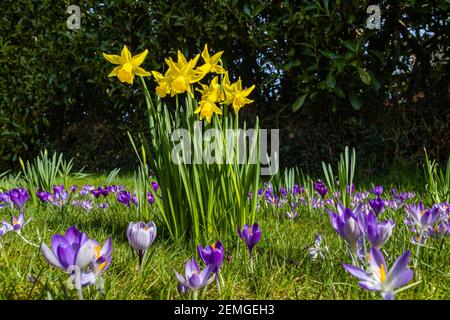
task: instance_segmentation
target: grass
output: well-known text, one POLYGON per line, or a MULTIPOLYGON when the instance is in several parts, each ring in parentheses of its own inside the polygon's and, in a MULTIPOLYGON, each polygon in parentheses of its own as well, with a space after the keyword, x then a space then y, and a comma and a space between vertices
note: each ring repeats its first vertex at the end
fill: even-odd
MULTIPOLYGON (((357 279, 348 274, 342 267, 342 263, 351 263, 344 243, 331 227, 328 215, 322 208, 308 212, 306 207, 299 206, 297 219, 292 221, 285 218, 283 209, 263 206, 256 214, 264 236, 254 251, 254 271, 250 270, 249 255, 245 244, 236 236, 230 239, 222 239, 226 250, 226 258, 221 269, 222 293, 218 292, 215 282, 199 292, 199 299, 379 299, 379 294, 362 290, 357 284, 357 279), (311 262, 307 249, 313 244, 316 233, 322 233, 324 243, 330 249, 326 261, 311 262)), ((55 233, 63 233, 71 224, 102 244, 110 235, 113 240, 113 263, 103 276, 105 283, 104 297, 93 287, 83 289, 85 299, 186 299, 190 296, 178 294, 174 269, 184 274, 184 265, 187 259, 194 257, 199 261, 196 248, 198 243, 174 241, 167 236, 156 208, 146 214, 145 220, 154 220, 158 227, 158 236, 145 257, 142 274, 137 272, 137 256, 129 247, 126 236, 126 229, 130 221, 138 221, 137 210, 120 205, 110 194, 111 207, 104 211, 96 208, 89 212, 68 205, 64 210, 49 205, 26 203, 25 216, 33 218, 22 230, 23 237, 36 244, 43 241, 48 244, 55 233)), ((67 289, 66 282, 67 276, 61 271, 49 265, 42 256, 39 248, 26 243, 13 231, 1 238, 0 263, 0 299, 77 299, 76 290, 67 289)), ((397 299, 450 299, 450 264, 449 237, 428 240, 426 248, 421 248, 419 262, 411 284, 420 280, 418 284, 398 293, 397 299)), ((416 248, 410 241, 411 234, 404 222, 405 211, 401 209, 397 211, 388 210, 382 214, 382 220, 391 217, 397 222, 393 235, 383 250, 389 268, 400 254, 409 249, 413 260, 416 248)), ((417 185, 416 176, 410 174, 410 179, 404 179, 402 185, 397 185, 398 190, 417 191, 425 201, 427 196, 417 185)), ((88 183, 98 185, 104 184, 105 176, 92 176, 76 184, 88 183)), ((124 177, 117 179, 113 184, 125 184, 130 191, 133 185, 132 178, 124 177)), ((9 208, 0 210, 1 220, 9 220, 13 212, 9 208)), ((385 191, 390 191, 390 179, 377 177, 376 182, 385 185, 385 191)), ((357 189, 371 187, 371 180, 357 185, 357 189)), ((211 243, 218 239, 209 239, 211 243)))

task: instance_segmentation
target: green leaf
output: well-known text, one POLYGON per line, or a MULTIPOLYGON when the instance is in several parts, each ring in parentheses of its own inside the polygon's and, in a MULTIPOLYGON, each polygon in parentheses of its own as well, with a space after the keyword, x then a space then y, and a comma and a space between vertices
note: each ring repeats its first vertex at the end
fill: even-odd
POLYGON ((304 104, 305 100, 307 96, 306 94, 304 95, 303 95, 296 100, 293 105, 292 110, 295 112, 299 110, 304 104))
POLYGON ((369 85, 371 84, 371 77, 369 73, 365 70, 362 68, 358 67, 358 72, 361 79, 364 84, 369 85))
POLYGON ((320 53, 324 56, 328 58, 333 60, 336 59, 336 54, 330 51, 326 51, 320 50, 320 53))
POLYGON ((360 109, 362 105, 362 101, 360 96, 352 91, 350 91, 349 95, 349 99, 352 106, 355 110, 359 110, 360 109))
POLYGON ((252 13, 250 7, 246 4, 245 4, 243 9, 246 14, 250 17, 252 17, 252 13))

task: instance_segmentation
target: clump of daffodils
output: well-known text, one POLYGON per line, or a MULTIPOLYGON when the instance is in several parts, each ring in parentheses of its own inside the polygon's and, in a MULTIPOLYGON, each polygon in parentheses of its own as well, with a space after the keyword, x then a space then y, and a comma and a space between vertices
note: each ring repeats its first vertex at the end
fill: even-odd
MULTIPOLYGON (((164 74, 157 71, 152 71, 151 73, 157 83, 156 92, 162 99, 169 95, 172 97, 180 94, 187 93, 194 97, 195 91, 199 92, 201 96, 198 106, 194 112, 200 116, 200 120, 206 119, 210 124, 213 114, 222 115, 222 110, 225 105, 231 105, 236 114, 244 106, 253 102, 248 97, 255 87, 255 84, 248 88, 243 88, 241 79, 233 83, 230 82, 228 73, 222 66, 221 58, 223 51, 210 55, 206 44, 201 54, 197 54, 193 59, 189 60, 178 50, 176 62, 170 57, 165 59, 168 68, 164 74), (216 74, 208 84, 201 83, 206 79, 209 74, 216 74), (203 64, 197 66, 201 56, 203 64)), ((110 77, 117 76, 120 81, 132 84, 135 76, 149 76, 150 73, 140 67, 149 51, 147 50, 133 57, 128 49, 125 45, 120 56, 117 55, 103 54, 106 59, 112 63, 117 65, 109 75, 110 77)))

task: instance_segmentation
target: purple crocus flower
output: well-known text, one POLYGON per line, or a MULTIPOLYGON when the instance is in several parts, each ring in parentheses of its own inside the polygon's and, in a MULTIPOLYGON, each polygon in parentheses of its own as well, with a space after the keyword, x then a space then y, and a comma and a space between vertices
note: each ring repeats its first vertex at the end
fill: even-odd
POLYGON ((117 194, 117 201, 125 205, 129 206, 130 204, 131 197, 132 197, 130 192, 126 191, 121 191, 121 192, 117 194))
MULTIPOLYGON (((81 286, 93 285, 98 283, 97 279, 108 269, 112 261, 112 240, 109 236, 102 247, 96 240, 89 240, 89 247, 86 251, 90 253, 91 249, 95 253, 93 259, 88 266, 81 275, 81 286)), ((100 281, 98 286, 102 293, 103 291, 103 282, 100 281)), ((80 248, 79 256, 83 254, 80 248)), ((87 254, 88 257, 91 254, 87 254)))
POLYGON ((414 226, 414 225, 418 227, 420 231, 426 231, 430 227, 431 227, 438 221, 440 210, 436 207, 429 209, 425 208, 422 202, 417 205, 411 204, 405 206, 405 210, 408 216, 405 220, 406 224, 410 226, 414 226))
POLYGON ((377 217, 372 211, 369 211, 368 214, 361 213, 358 218, 358 223, 360 228, 362 232, 366 238, 371 244, 371 246, 380 249, 389 239, 395 226, 395 222, 391 219, 384 221, 378 222, 377 217))
POLYGON ((391 300, 395 299, 395 295, 394 290, 403 286, 411 280, 413 276, 413 271, 409 269, 406 269, 410 259, 410 251, 407 251, 398 258, 393 265, 390 271, 388 269, 383 255, 379 249, 373 247, 370 251, 370 274, 359 268, 349 264, 343 264, 343 267, 352 275, 360 279, 359 286, 366 290, 380 292, 384 300, 391 300))
POLYGON ((413 198, 416 195, 412 192, 404 192, 398 193, 396 189, 394 188, 390 190, 393 197, 397 200, 398 200, 402 203, 406 201, 405 200, 413 198))
POLYGON ((12 218, 12 222, 10 225, 7 221, 2 221, 2 227, 3 231, 4 231, 2 235, 7 232, 10 231, 16 231, 14 232, 20 233, 23 228, 31 219, 31 218, 26 221, 25 220, 24 213, 21 213, 18 217, 14 216, 12 218))
POLYGON ((9 195, 6 193, 1 193, 0 191, 0 209, 7 207, 9 207, 8 206, 12 208, 14 205, 10 199, 9 195))
POLYGON ((375 213, 377 215, 378 215, 383 212, 384 207, 385 203, 383 199, 379 198, 375 198, 377 199, 368 200, 368 202, 370 206, 375 213))
POLYGON ((266 192, 265 198, 266 196, 266 201, 272 205, 277 205, 278 203, 278 197, 272 194, 267 194, 266 192))
POLYGON ((88 265, 88 264, 93 258, 86 263, 86 261, 77 261, 77 257, 80 250, 88 240, 88 238, 86 234, 79 231, 73 226, 66 231, 65 235, 56 234, 52 238, 52 250, 44 243, 41 244, 41 251, 48 262, 52 265, 65 271, 70 266, 78 265, 84 267, 88 265))
POLYGON ((98 189, 91 190, 92 195, 97 199, 102 195, 102 189, 100 188, 96 188, 98 189))
POLYGON ((135 223, 131 221, 127 229, 127 237, 131 247, 138 252, 138 268, 140 273, 142 266, 142 259, 146 251, 150 246, 153 242, 156 236, 157 230, 155 223, 151 220, 148 224, 141 222, 135 223))
POLYGON ((159 188, 159 184, 156 182, 152 182, 151 184, 154 191, 156 192, 159 188))
POLYGON ((213 267, 212 265, 208 265, 201 271, 197 263, 194 258, 186 262, 185 269, 185 276, 183 276, 176 271, 175 272, 176 277, 179 282, 178 287, 178 291, 181 293, 185 293, 189 290, 194 291, 194 295, 201 288, 207 285, 213 267))
POLYGON ((105 209, 109 207, 110 203, 107 201, 108 202, 100 203, 98 204, 98 208, 101 209, 105 209))
POLYGON ((333 212, 327 208, 325 208, 329 215, 331 223, 333 228, 349 245, 353 252, 357 251, 356 250, 356 244, 361 235, 361 231, 358 225, 358 216, 363 205, 359 205, 354 212, 350 209, 345 207, 339 201, 338 208, 338 213, 333 212))
POLYGON ((43 202, 48 202, 51 194, 49 192, 45 191, 40 191, 36 192, 37 197, 43 202))
POLYGON ((292 191, 293 195, 296 195, 300 193, 303 193, 299 185, 298 184, 294 184, 293 186, 293 190, 292 191))
POLYGON ((297 210, 293 209, 286 212, 286 218, 289 220, 293 220, 298 217, 298 213, 297 210))
POLYGON ((0 228, 0 238, 6 234, 7 232, 12 231, 12 226, 8 223, 6 221, 2 221, 2 224, 0 228))
POLYGON ((347 194, 351 194, 355 193, 355 185, 353 184, 349 185, 347 187, 347 194))
POLYGON ((318 180, 314 182, 313 186, 316 191, 320 194, 322 198, 324 198, 328 191, 327 187, 325 185, 321 180, 318 180))
POLYGON ((319 258, 321 259, 325 259, 324 251, 325 252, 329 249, 325 246, 324 248, 322 245, 322 238, 321 234, 317 234, 315 238, 314 245, 308 249, 308 252, 313 263, 314 262, 319 258))
POLYGON ((375 186, 372 190, 369 191, 372 193, 378 198, 381 197, 381 196, 384 190, 383 187, 384 186, 379 185, 375 186))
POLYGON ((53 193, 56 194, 57 194, 63 191, 64 189, 64 185, 54 185, 53 188, 53 193))
POLYGON ((102 248, 96 240, 89 239, 86 234, 79 231, 72 225, 64 235, 57 234, 52 237, 52 250, 44 243, 41 244, 41 251, 45 259, 52 265, 71 275, 73 277, 78 273, 81 279, 77 279, 82 285, 91 284, 96 277, 108 269, 111 262, 112 246, 111 238, 109 237, 102 248))
POLYGON ((60 208, 66 205, 69 199, 69 192, 67 191, 62 190, 58 192, 50 195, 48 199, 51 204, 56 206, 60 208))
POLYGON ((147 195, 147 199, 149 204, 151 205, 155 202, 155 198, 150 190, 147 195))
POLYGON ((134 204, 137 209, 139 205, 137 195, 135 194, 131 199, 134 204))
POLYGON ((280 193, 282 197, 286 197, 288 195, 288 191, 283 187, 280 188, 280 193))
POLYGON ((12 225, 12 230, 20 233, 20 232, 25 225, 31 220, 29 218, 29 220, 25 222, 24 212, 19 215, 19 217, 13 216, 12 218, 12 222, 11 227, 12 225))
POLYGON ((90 200, 84 200, 80 202, 80 207, 87 211, 91 211, 93 208, 93 202, 90 200))
POLYGON ((211 265, 212 267, 211 272, 215 273, 217 275, 221 266, 223 262, 224 256, 224 248, 221 242, 222 241, 217 241, 214 245, 214 243, 204 248, 200 245, 198 245, 198 251, 199 255, 203 262, 207 265, 211 265))
POLYGON ((29 198, 29 194, 27 190, 22 188, 17 188, 9 191, 8 194, 9 197, 11 202, 22 212, 26 203, 29 198))
POLYGON ((241 239, 245 241, 250 253, 250 257, 252 257, 252 252, 255 245, 260 241, 262 233, 260 228, 258 224, 254 222, 253 226, 249 226, 247 223, 242 229, 238 226, 238 234, 241 239))
POLYGON ((69 190, 73 193, 75 193, 77 191, 78 187, 79 186, 74 185, 70 187, 69 190))

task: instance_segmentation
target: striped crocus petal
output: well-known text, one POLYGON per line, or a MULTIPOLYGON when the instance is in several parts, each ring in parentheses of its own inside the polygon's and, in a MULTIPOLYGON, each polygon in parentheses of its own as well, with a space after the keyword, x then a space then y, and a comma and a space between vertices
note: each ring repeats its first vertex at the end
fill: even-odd
POLYGON ((41 251, 45 259, 52 265, 58 268, 63 269, 64 269, 59 260, 52 250, 44 243, 42 243, 41 246, 41 251))

